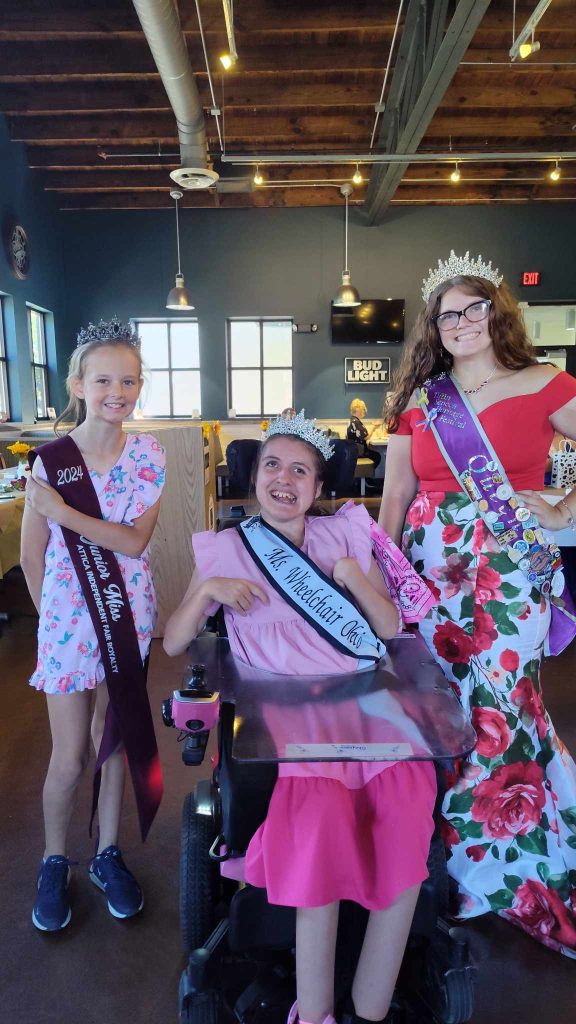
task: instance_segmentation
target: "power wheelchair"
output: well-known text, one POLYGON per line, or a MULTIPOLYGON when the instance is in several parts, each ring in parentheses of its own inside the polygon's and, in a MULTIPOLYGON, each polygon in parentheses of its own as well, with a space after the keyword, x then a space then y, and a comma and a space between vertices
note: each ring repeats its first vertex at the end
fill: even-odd
MULTIPOLYGON (((387 643, 386 666, 344 677, 285 677, 254 670, 232 658, 227 639, 209 632, 191 644, 181 686, 163 705, 164 723, 179 728, 184 764, 199 765, 203 759, 210 728, 218 723, 218 757, 212 778, 200 781, 183 803, 180 879, 180 914, 182 941, 189 960, 181 977, 179 991, 179 1024, 283 1024, 295 995, 293 952, 295 944, 295 909, 268 905, 265 891, 243 883, 241 865, 249 841, 265 817, 281 760, 396 760, 405 757, 436 760, 439 784, 443 774, 442 763, 470 752, 477 738, 444 676, 417 633, 406 633, 387 643)), ((472 1016, 475 969, 461 930, 443 921, 448 908, 448 879, 444 851, 437 824, 428 859, 429 878, 422 885, 393 1005, 387 1018, 388 1024, 465 1024, 472 1016)), ((348 996, 368 914, 355 904, 342 903, 338 937, 336 976, 337 1018, 346 1024, 348 996)), ((442 795, 440 784, 436 810, 437 821, 442 795)))

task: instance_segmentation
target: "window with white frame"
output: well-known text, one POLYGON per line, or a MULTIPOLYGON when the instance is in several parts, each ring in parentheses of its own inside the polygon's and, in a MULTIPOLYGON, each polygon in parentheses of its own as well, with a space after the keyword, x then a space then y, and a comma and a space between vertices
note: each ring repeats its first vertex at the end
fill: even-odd
POLYGON ((4 306, 2 297, 0 295, 0 423, 10 418, 10 411, 8 385, 7 363, 5 341, 4 316, 4 306))
POLYGON ((31 359, 36 405, 36 420, 48 419, 49 392, 48 387, 48 371, 46 341, 46 312, 28 305, 28 321, 31 355, 31 359))
POLYGON ((256 318, 235 318, 227 320, 228 406, 239 416, 272 416, 293 405, 292 341, 293 337, 292 321, 288 319, 256 318))
POLYGON ((188 417, 201 415, 200 365, 198 321, 190 319, 172 320, 136 320, 135 325, 141 341, 141 352, 145 367, 145 382, 138 403, 144 418, 167 417, 188 417))

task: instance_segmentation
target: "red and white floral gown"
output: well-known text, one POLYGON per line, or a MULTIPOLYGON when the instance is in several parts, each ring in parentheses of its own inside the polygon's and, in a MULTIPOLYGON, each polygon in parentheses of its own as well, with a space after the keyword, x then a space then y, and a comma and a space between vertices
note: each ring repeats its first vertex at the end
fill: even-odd
MULTIPOLYGON (((412 434, 413 465, 421 486, 407 513, 403 543, 406 555, 434 591, 439 604, 419 626, 427 643, 469 711, 479 739, 473 755, 457 764, 443 804, 443 825, 449 872, 458 888, 457 916, 464 918, 494 910, 545 944, 576 959, 576 765, 556 734, 542 701, 539 677, 543 646, 550 622, 549 605, 494 540, 445 463, 432 434, 415 425, 423 418, 419 409, 402 414, 398 434, 412 434)), ((488 407, 479 418, 516 490, 541 488, 546 458, 554 432, 548 416, 576 396, 576 380, 561 372, 538 393, 505 400, 488 407)))

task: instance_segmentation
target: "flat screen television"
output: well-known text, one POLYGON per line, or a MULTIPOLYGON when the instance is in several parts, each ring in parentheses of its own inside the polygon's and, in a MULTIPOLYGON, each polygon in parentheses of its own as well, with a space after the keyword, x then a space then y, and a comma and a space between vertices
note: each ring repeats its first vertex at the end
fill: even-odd
POLYGON ((356 343, 375 344, 396 344, 404 341, 404 323, 405 305, 403 299, 387 299, 385 300, 364 300, 358 307, 345 308, 332 305, 331 316, 331 339, 333 344, 352 344, 356 343))

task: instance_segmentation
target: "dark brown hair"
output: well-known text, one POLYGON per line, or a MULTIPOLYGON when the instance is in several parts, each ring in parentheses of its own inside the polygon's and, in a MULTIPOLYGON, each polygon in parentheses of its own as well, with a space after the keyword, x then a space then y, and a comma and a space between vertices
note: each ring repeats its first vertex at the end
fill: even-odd
MULTIPOLYGON (((297 441, 305 445, 308 451, 313 455, 317 481, 324 483, 327 473, 327 461, 319 450, 314 445, 295 434, 286 433, 282 433, 273 435, 263 442, 257 454, 251 473, 251 489, 255 491, 255 483, 260 463, 270 442, 279 437, 297 441)), ((306 514, 313 515, 323 515, 327 513, 319 506, 315 500, 306 514)))
POLYGON ((399 417, 406 407, 415 388, 420 386, 429 377, 451 369, 453 361, 451 354, 443 347, 439 331, 433 318, 439 313, 441 299, 450 288, 458 287, 468 294, 489 299, 492 303, 488 319, 488 328, 493 344, 495 357, 500 365, 511 370, 518 370, 537 362, 534 348, 528 336, 519 306, 507 285, 503 282, 497 287, 485 279, 473 276, 458 276, 442 283, 430 296, 424 308, 420 313, 412 330, 400 366, 396 372, 393 383, 393 394, 386 404, 384 412, 389 432, 393 433, 398 429, 399 417))

